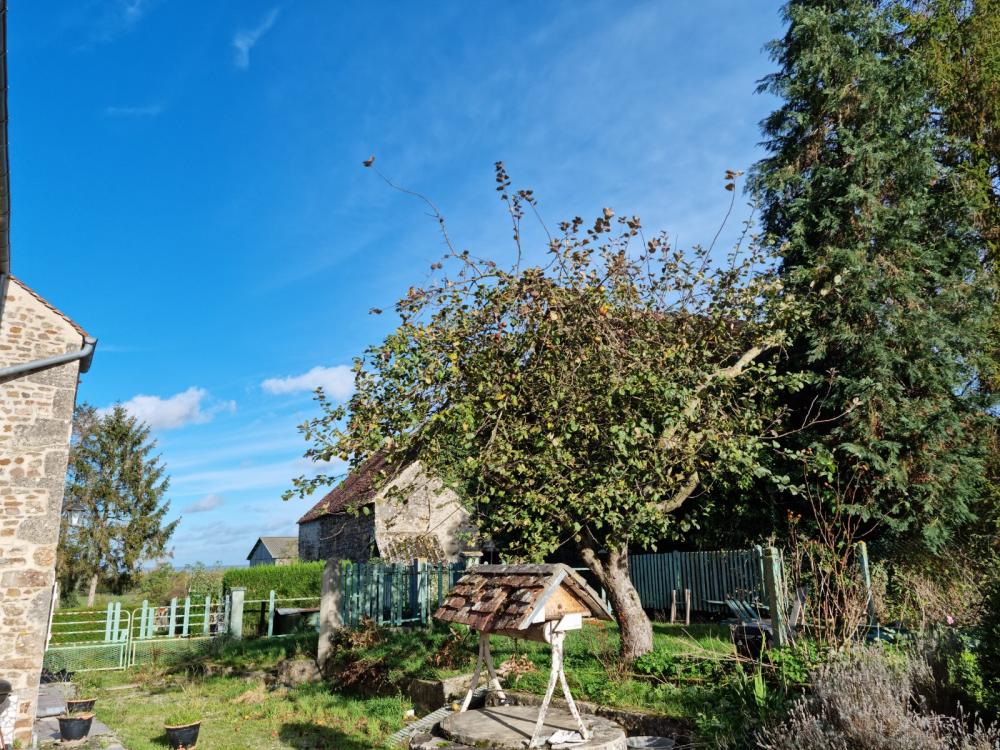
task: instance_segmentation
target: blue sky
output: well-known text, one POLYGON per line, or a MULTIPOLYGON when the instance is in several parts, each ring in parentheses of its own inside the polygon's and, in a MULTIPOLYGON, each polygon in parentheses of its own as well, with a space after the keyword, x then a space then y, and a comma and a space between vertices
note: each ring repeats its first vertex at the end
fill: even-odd
POLYGON ((9 53, 13 271, 101 340, 92 370, 83 379, 78 397, 100 407, 121 401, 151 423, 172 477, 172 516, 184 516, 173 541, 176 562, 241 563, 258 535, 291 534, 309 502, 280 500, 292 477, 310 470, 296 425, 316 412, 310 389, 321 382, 339 399, 350 394, 346 365, 394 324, 392 315, 368 316, 370 307, 390 308, 444 251, 437 230, 419 203, 386 187, 361 161, 373 153, 387 176, 436 200, 457 246, 501 259, 510 257, 509 230, 493 184, 493 162, 503 159, 517 186, 533 188, 547 221, 594 215, 604 206, 641 217, 646 228, 666 229, 681 246, 710 241, 729 202, 721 179, 726 169, 746 169, 760 156, 758 123, 775 102, 754 92, 755 82, 773 67, 761 46, 782 31, 778 3, 757 1, 657 2, 387 2, 124 0, 22 1, 9 4, 9 53))

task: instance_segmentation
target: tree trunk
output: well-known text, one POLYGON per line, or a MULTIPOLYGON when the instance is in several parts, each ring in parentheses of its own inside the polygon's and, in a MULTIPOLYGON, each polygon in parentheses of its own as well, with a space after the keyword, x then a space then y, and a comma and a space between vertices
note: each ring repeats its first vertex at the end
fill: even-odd
POLYGON ((583 560, 590 570, 598 577, 606 591, 612 607, 614 616, 619 626, 621 645, 620 655, 627 664, 632 664, 636 658, 653 650, 653 633, 651 623, 642 606, 640 598, 629 576, 627 547, 611 549, 606 559, 600 559, 595 550, 585 547, 581 549, 583 560))
POLYGON ((98 581, 98 576, 95 572, 90 579, 87 601, 87 607, 89 608, 94 606, 96 592, 98 581))

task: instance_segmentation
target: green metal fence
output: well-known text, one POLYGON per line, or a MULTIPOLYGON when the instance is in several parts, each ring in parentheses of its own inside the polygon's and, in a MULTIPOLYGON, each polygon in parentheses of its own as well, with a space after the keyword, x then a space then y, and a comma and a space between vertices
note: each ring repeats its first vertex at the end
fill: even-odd
POLYGON ((631 578, 638 592, 644 608, 652 610, 669 610, 674 602, 674 595, 678 597, 677 605, 683 607, 684 590, 690 590, 692 612, 719 613, 728 611, 723 600, 733 597, 763 602, 767 601, 764 572, 764 550, 759 546, 750 549, 630 555, 629 560, 631 578))
POLYGON ((431 563, 416 561, 410 564, 354 563, 344 561, 342 572, 342 591, 341 602, 343 623, 353 627, 366 618, 380 625, 397 626, 429 623, 434 612, 466 569, 463 563, 431 563))
POLYGON ((303 627, 318 627, 318 615, 321 597, 278 597, 273 589, 267 599, 253 600, 245 600, 243 605, 242 636, 246 638, 269 637, 286 634, 281 632, 282 610, 295 610, 303 615, 299 618, 303 627))
MULTIPOLYGON (((208 648, 215 638, 230 632, 230 598, 199 597, 172 598, 168 604, 158 605, 144 601, 138 609, 123 609, 120 602, 109 603, 106 609, 76 610, 58 610, 54 613, 49 643, 44 660, 44 667, 52 673, 126 669, 138 665, 168 665, 180 662, 208 648)), ((270 637, 318 625, 319 597, 281 598, 272 591, 267 599, 244 601, 242 634, 244 638, 270 637)))

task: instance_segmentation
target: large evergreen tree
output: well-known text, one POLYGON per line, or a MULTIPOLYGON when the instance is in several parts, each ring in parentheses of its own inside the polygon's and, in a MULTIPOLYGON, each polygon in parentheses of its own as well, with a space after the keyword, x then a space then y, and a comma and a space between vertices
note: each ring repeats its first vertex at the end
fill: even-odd
POLYGON ((994 397, 982 376, 991 371, 987 336, 995 300, 985 237, 977 220, 981 202, 963 173, 947 163, 947 141, 962 134, 946 134, 935 110, 920 57, 910 53, 893 9, 868 0, 795 0, 786 6, 788 33, 770 46, 779 69, 760 86, 784 101, 763 123, 769 155, 756 167, 754 185, 762 201, 765 236, 782 254, 782 277, 789 291, 814 291, 809 326, 793 347, 793 365, 836 375, 833 390, 806 394, 803 410, 815 400, 833 413, 859 398, 863 406, 809 436, 820 454, 829 457, 841 472, 864 475, 865 513, 873 514, 889 537, 919 537, 933 549, 973 517, 973 507, 985 496, 986 412, 994 397))
POLYGON ((100 417, 91 406, 82 403, 74 416, 74 433, 65 493, 67 505, 83 507, 81 526, 65 525, 61 534, 59 555, 60 579, 65 587, 74 588, 77 582, 85 581, 88 586, 88 606, 92 606, 98 582, 119 591, 139 573, 142 563, 163 554, 178 521, 163 524, 170 503, 164 499, 169 482, 147 425, 132 416, 119 404, 100 417))

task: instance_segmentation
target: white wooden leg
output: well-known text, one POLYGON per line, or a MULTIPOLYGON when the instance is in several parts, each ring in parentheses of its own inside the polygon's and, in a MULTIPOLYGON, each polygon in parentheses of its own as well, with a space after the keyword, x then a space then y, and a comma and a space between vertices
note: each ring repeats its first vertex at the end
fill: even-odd
POLYGON ((567 702, 569 709, 579 728, 581 736, 586 740, 591 739, 591 732, 585 725, 573 700, 562 663, 560 663, 559 676, 565 698, 567 702))
POLYGON ((460 708, 460 713, 465 711, 469 708, 474 693, 478 684, 484 658, 482 634, 481 634, 478 652, 476 665, 469 689, 460 708))
POLYGON ((552 664, 549 683, 542 703, 539 709, 539 713, 533 733, 528 745, 529 748, 544 747, 545 739, 540 737, 549 705, 553 695, 562 665, 562 634, 558 633, 554 635, 551 648, 552 652, 552 664))
POLYGON ((495 669, 490 648, 489 635, 485 633, 480 633, 480 648, 486 665, 488 677, 487 688, 495 691, 503 705, 506 705, 507 699, 498 676, 495 669))

